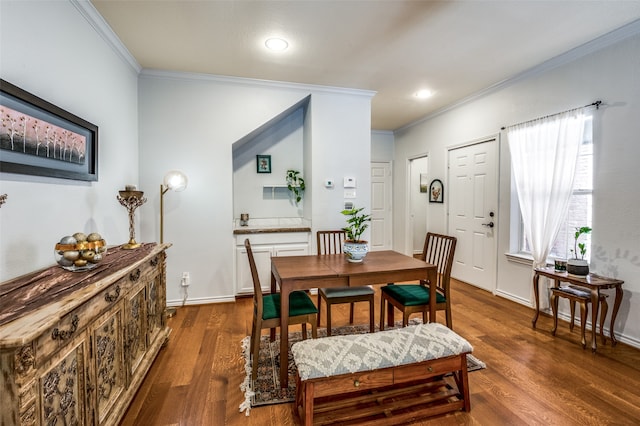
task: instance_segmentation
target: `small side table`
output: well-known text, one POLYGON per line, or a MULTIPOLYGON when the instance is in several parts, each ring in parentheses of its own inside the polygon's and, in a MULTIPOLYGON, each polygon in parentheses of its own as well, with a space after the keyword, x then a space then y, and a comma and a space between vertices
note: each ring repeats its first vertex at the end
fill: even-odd
POLYGON ((596 330, 598 321, 597 322, 599 308, 600 290, 605 289, 615 288, 616 293, 610 323, 610 336, 613 346, 617 345, 617 341, 614 334, 614 327, 615 321, 623 296, 622 284, 625 282, 617 279, 602 277, 594 274, 590 274, 585 277, 579 277, 570 275, 566 272, 557 271, 553 267, 537 268, 534 271, 533 283, 535 303, 535 313, 531 323, 534 329, 540 312, 539 293, 539 283, 540 275, 555 280, 555 287, 560 287, 560 282, 564 282, 583 287, 589 288, 591 293, 592 315, 592 335, 591 348, 594 353, 597 348, 596 330))

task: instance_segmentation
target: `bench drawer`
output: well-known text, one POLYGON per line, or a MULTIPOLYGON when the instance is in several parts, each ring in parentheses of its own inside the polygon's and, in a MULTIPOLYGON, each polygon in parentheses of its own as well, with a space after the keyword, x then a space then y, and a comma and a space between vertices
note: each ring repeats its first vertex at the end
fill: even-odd
POLYGON ((337 376, 333 378, 326 378, 314 380, 314 398, 317 397, 374 389, 390 385, 394 383, 394 375, 392 369, 385 369, 376 371, 353 373, 355 374, 337 376))
POLYGON ((444 374, 461 369, 461 355, 451 357, 432 360, 419 363, 395 367, 394 378, 394 383, 402 383, 411 381, 424 379, 444 374))

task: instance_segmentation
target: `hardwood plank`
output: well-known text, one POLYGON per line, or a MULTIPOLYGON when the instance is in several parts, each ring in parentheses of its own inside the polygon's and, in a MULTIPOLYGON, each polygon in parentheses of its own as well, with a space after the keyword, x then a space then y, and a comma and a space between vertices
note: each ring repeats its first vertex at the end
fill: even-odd
MULTIPOLYGON (((474 355, 487 364, 487 369, 469 373, 471 411, 452 413, 412 423, 416 425, 574 425, 597 424, 640 425, 640 350, 621 343, 612 348, 610 341, 604 346, 599 342, 597 353, 581 349, 579 327, 570 332, 567 322, 560 321, 556 337, 549 334, 554 322, 550 316, 541 314, 536 330, 531 327, 533 309, 501 298, 469 285, 452 280, 453 328, 474 346, 474 355)), ((253 408, 248 418, 237 409, 244 398, 239 388, 244 378, 244 361, 241 355, 240 342, 250 332, 252 303, 251 298, 239 298, 237 302, 183 307, 168 322, 173 331, 167 345, 160 354, 123 420, 122 425, 170 425, 174 424, 239 425, 294 425, 300 422, 293 410, 293 404, 283 404, 253 408)), ((332 323, 336 326, 348 324, 349 310, 347 305, 335 305, 332 312, 332 323)), ((356 309, 355 323, 368 324, 368 315, 365 304, 362 309, 356 309)), ((379 289, 375 285, 376 291, 376 309, 379 305, 379 289)), ((444 315, 440 313, 437 320, 444 324, 444 315)))

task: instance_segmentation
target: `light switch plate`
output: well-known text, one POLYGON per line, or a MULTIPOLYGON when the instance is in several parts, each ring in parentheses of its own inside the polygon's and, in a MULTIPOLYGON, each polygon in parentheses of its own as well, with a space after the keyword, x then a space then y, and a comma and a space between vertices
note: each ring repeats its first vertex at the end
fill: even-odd
POLYGON ((345 189, 344 192, 344 198, 347 199, 351 199, 356 198, 356 190, 354 189, 345 189))

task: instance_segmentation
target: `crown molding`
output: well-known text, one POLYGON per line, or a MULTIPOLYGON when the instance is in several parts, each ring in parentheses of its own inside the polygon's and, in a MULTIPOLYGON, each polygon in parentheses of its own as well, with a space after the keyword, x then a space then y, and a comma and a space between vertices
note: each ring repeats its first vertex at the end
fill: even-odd
POLYGON ((91 3, 87 0, 69 0, 86 20, 94 29, 107 43, 122 60, 126 63, 134 70, 136 74, 139 74, 142 68, 117 36, 109 25, 91 3))
POLYGON ((198 73, 169 71, 145 68, 140 72, 140 77, 156 78, 161 79, 172 79, 186 81, 206 81, 227 84, 250 86, 262 86, 272 88, 318 92, 336 94, 361 96, 371 98, 378 92, 369 90, 337 87, 287 82, 219 75, 198 73))

